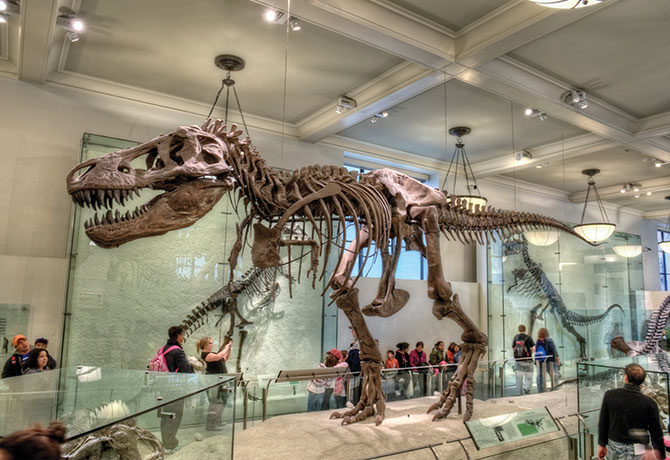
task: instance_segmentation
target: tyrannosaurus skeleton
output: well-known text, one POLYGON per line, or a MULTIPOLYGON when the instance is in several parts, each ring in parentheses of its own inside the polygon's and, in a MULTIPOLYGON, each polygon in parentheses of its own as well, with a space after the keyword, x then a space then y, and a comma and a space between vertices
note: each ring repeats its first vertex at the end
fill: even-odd
POLYGON ((191 225, 207 213, 226 192, 236 189, 247 213, 238 228, 238 237, 229 258, 232 271, 253 226, 254 238, 251 254, 254 265, 259 268, 278 267, 281 263, 279 247, 287 248, 290 262, 292 248, 310 248, 311 263, 306 275, 312 274, 312 283, 324 277, 332 245, 340 248, 335 271, 325 285, 333 289, 331 296, 350 321, 359 339, 363 381, 360 401, 353 409, 333 416, 343 418, 343 423, 353 423, 374 415, 377 425, 384 419, 385 401, 380 379, 381 355, 362 315, 389 317, 407 304, 409 293, 395 287, 395 272, 403 239, 410 250, 419 250, 428 262, 428 297, 434 300, 433 313, 439 320, 447 316, 462 327, 462 355, 459 367, 439 401, 428 409, 437 410, 434 420, 447 417, 467 378, 466 420, 472 416, 476 366, 487 345, 488 338, 464 312, 458 298, 444 277, 440 252, 440 235, 465 243, 477 242, 484 244, 497 237, 502 239, 528 229, 545 228, 559 229, 577 236, 571 228, 552 218, 524 212, 502 211, 470 204, 394 171, 383 169, 359 175, 337 166, 308 166, 292 172, 278 172, 269 167, 234 124, 229 130, 220 120, 208 121, 202 126, 183 126, 143 144, 86 161, 76 166, 67 176, 68 191, 77 205, 110 209, 100 219, 96 216, 85 224, 87 235, 101 247, 114 247, 135 239, 161 234, 191 225), (356 284, 372 252, 381 255, 382 273, 375 300, 360 309, 356 284), (142 187, 165 191, 132 213, 112 213, 115 203, 121 205, 142 187), (311 239, 282 240, 282 231, 297 222, 312 224, 311 239), (349 224, 355 232, 354 240, 345 248, 344 233, 349 224), (354 263, 367 247, 366 255, 353 278, 354 263), (317 274, 322 249, 324 253, 321 275, 317 274), (140 158, 144 160, 144 169, 136 165, 140 158))
POLYGON ((580 348, 580 357, 586 357, 586 339, 576 330, 576 326, 587 326, 601 321, 615 308, 619 308, 623 314, 623 308, 618 304, 611 304, 603 313, 596 315, 585 315, 569 310, 559 292, 544 272, 541 265, 531 258, 528 249, 528 242, 522 234, 516 243, 505 243, 509 245, 520 245, 524 266, 513 270, 514 281, 507 289, 508 294, 513 288, 522 296, 533 298, 544 298, 547 302, 541 301, 530 311, 530 327, 529 332, 532 336, 535 320, 543 320, 543 315, 548 309, 561 324, 567 330, 576 338, 580 348))

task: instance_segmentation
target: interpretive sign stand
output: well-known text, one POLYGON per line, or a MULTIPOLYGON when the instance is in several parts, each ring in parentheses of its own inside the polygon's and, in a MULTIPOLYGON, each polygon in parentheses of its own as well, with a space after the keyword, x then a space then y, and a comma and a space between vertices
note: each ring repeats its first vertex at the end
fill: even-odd
POLYGON ((484 449, 549 433, 556 432, 560 430, 548 409, 546 407, 531 410, 512 413, 464 422, 478 450, 484 449))

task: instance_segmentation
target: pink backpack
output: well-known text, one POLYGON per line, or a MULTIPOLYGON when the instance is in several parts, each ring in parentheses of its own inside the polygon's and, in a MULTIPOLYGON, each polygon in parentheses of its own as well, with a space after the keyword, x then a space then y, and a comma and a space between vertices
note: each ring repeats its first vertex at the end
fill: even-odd
POLYGON ((163 347, 161 347, 151 360, 149 366, 149 371, 160 372, 169 372, 169 370, 165 359, 165 355, 171 351, 180 347, 173 345, 163 352, 163 347))

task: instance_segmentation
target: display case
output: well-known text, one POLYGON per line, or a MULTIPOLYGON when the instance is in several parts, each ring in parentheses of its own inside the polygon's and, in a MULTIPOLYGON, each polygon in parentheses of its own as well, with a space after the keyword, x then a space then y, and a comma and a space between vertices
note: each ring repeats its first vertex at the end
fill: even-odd
POLYGON ((640 236, 618 232, 598 247, 593 247, 566 233, 555 232, 554 237, 538 242, 534 235, 527 233, 488 246, 488 297, 489 359, 503 364, 505 386, 510 392, 514 386, 512 343, 519 324, 526 325, 528 334, 536 341, 539 328, 545 327, 556 344, 562 364, 560 379, 571 379, 576 377, 576 363, 580 358, 599 359, 616 357, 608 344, 614 336, 621 335, 626 340, 637 340, 644 335, 645 308, 642 294, 643 288, 640 236), (638 247, 640 251, 623 251, 622 246, 638 247))
POLYGON ((0 437, 36 424, 47 425, 52 421, 59 420, 65 424, 67 441, 62 452, 74 454, 88 448, 101 454, 107 451, 137 451, 142 459, 156 452, 171 451, 174 446, 167 446, 170 429, 176 432, 178 451, 171 458, 195 458, 198 452, 216 452, 217 458, 232 458, 234 429, 236 380, 234 376, 168 373, 91 367, 72 367, 0 380, 0 437))

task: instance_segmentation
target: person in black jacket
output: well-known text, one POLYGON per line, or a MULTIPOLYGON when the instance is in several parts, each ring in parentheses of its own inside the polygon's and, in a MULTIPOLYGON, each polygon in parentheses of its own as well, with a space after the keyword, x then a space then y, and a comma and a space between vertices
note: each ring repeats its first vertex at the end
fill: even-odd
MULTIPOLYGON (((179 442, 176 436, 180 425, 183 413, 184 399, 166 405, 159 409, 159 415, 161 418, 161 436, 164 448, 168 453, 176 450, 179 442)), ((164 356, 169 372, 188 373, 193 373, 193 369, 189 363, 186 355, 182 348, 182 344, 184 340, 184 332, 182 326, 174 326, 169 328, 168 333, 169 338, 163 349, 167 349, 174 346, 178 347, 168 352, 164 356)))
POLYGON ((515 361, 516 395, 529 394, 532 386, 533 370, 533 363, 532 354, 535 343, 531 337, 525 333, 527 327, 523 324, 518 325, 518 334, 514 337, 512 342, 513 354, 515 361))
POLYGON ((646 376, 645 370, 639 364, 629 364, 625 369, 623 388, 609 390, 605 393, 601 408, 598 426, 598 458, 614 460, 640 457, 633 452, 643 450, 650 440, 657 459, 666 459, 662 428, 659 419, 659 412, 657 404, 653 399, 641 393, 640 386, 644 381, 646 376), (635 444, 640 444, 637 449, 635 444))
POLYGON ((15 335, 12 341, 12 344, 15 349, 15 351, 6 362, 2 371, 2 378, 21 376, 23 365, 27 360, 31 350, 28 340, 24 335, 15 335))
POLYGON ((395 357, 398 362, 399 368, 396 378, 396 392, 395 396, 399 399, 407 399, 411 397, 409 393, 409 386, 412 381, 410 370, 411 367, 409 357, 409 343, 405 342, 401 342, 396 345, 397 349, 395 357))

